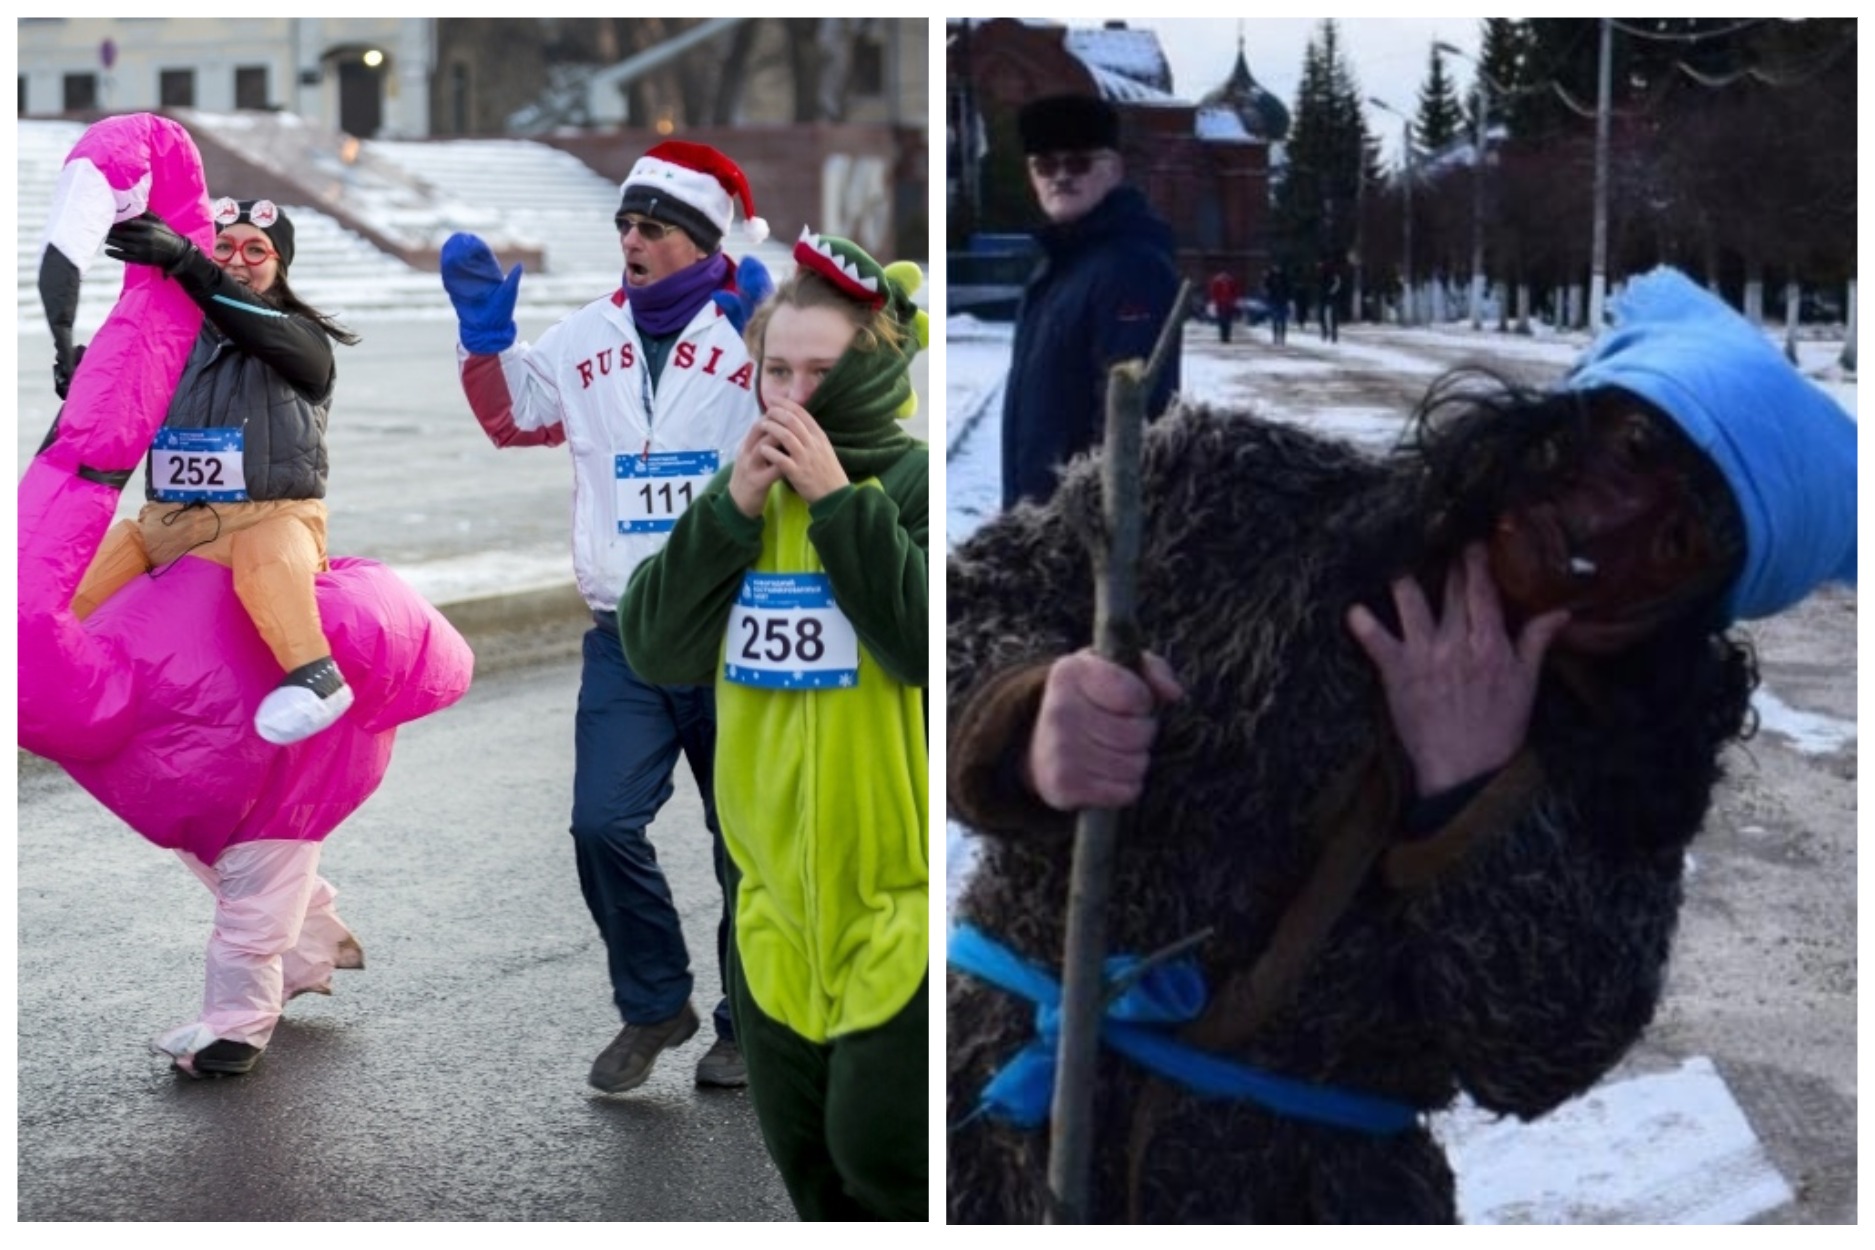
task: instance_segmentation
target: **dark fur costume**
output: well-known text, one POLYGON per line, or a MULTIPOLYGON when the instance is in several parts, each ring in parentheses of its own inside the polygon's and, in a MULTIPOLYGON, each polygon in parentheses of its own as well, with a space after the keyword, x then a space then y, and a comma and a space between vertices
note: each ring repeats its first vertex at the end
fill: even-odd
MULTIPOLYGON (((1545 779, 1513 827, 1489 838, 1430 888, 1395 892, 1370 876, 1310 964, 1296 992, 1236 1056, 1271 1070, 1438 1109, 1463 1091, 1487 1109, 1533 1119, 1593 1085, 1635 1042, 1656 1009, 1680 900, 1683 854, 1708 806, 1721 746, 1742 730, 1753 676, 1748 652, 1694 625, 1565 681, 1548 666, 1529 737, 1545 779)), ((1310 804, 1391 734, 1376 671, 1345 627, 1346 608, 1361 599, 1391 623, 1385 579, 1478 535, 1478 520, 1425 521, 1438 456, 1373 459, 1346 445, 1238 414, 1185 406, 1150 427, 1145 450, 1145 531, 1139 599, 1145 645, 1170 661, 1188 696, 1164 714, 1146 792, 1121 840, 1108 924, 1109 952, 1145 954, 1210 925, 1215 933, 1198 951, 1212 987, 1255 959, 1311 865, 1310 804)), ((1011 671, 1068 653, 1090 642, 1094 591, 1084 539, 1099 528, 1097 464, 1082 460, 1047 507, 1018 506, 956 549, 947 572, 953 814, 987 836, 956 913, 1039 965, 1058 971, 1064 938, 1072 821, 1010 791, 1012 759, 1026 737, 1039 687, 1010 682, 1011 671), (1010 710, 974 697, 999 683, 1010 710)), ((1103 1049, 1096 1101, 1094 1219, 1105 1222, 1434 1222, 1455 1220, 1454 1182, 1441 1150, 1422 1127, 1390 1139, 1280 1118, 1248 1103, 1203 1102, 1157 1083, 1149 1141, 1135 1145, 1141 1070, 1103 1049)), ((948 1164, 950 1222, 1040 1222, 1045 1216, 1047 1137, 978 1116, 951 1133, 948 1164)), ((1033 1036, 1033 1006, 955 972, 948 981, 948 1123, 965 1122, 990 1076, 1033 1036)))

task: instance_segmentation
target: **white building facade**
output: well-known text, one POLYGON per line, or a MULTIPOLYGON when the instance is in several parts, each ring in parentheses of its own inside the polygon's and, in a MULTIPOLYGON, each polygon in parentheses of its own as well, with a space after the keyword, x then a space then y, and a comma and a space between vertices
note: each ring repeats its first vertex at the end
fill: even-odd
POLYGON ((314 125, 340 130, 361 138, 422 138, 430 134, 429 85, 435 58, 434 18, 98 18, 18 18, 18 111, 23 118, 99 111, 123 112, 185 107, 217 112, 257 108, 295 113, 314 125))

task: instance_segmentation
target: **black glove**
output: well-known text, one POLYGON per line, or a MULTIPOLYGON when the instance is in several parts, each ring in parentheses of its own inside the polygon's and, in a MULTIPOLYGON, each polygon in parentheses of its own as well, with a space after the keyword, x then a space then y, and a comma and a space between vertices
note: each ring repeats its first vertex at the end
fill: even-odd
POLYGON ((55 391, 61 400, 67 398, 69 387, 86 350, 85 345, 78 345, 68 361, 64 358, 64 351, 58 352, 54 365, 54 377, 55 391))
POLYGON ((119 261, 160 267, 166 274, 174 275, 197 249, 191 242, 178 234, 161 218, 154 213, 146 212, 142 216, 114 225, 106 236, 105 254, 119 261))

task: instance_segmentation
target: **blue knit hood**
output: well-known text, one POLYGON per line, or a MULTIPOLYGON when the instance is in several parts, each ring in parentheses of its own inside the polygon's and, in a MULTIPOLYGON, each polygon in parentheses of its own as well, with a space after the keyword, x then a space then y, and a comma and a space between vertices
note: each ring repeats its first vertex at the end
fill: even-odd
POLYGON ((1744 565, 1725 602, 1727 620, 1763 618, 1796 604, 1824 581, 1856 582, 1856 423, 1827 393, 1800 374, 1760 330, 1677 270, 1661 268, 1631 283, 1612 305, 1612 327, 1595 341, 1561 385, 1567 391, 1616 386, 1646 399, 1667 414, 1717 466, 1732 490, 1746 526, 1747 550, 1744 565))

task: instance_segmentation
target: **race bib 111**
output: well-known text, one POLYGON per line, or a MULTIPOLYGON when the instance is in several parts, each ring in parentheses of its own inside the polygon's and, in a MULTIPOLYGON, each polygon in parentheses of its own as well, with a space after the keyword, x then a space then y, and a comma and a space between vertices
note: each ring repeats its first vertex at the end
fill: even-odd
POLYGON ((638 455, 619 454, 615 457, 617 533, 669 532, 677 519, 701 493, 719 468, 719 452, 709 451, 658 452, 638 455))
POLYGON ((850 688, 858 682, 858 641, 853 627, 833 600, 829 579, 822 573, 747 573, 729 620, 724 677, 741 685, 773 689, 798 690, 850 688))

